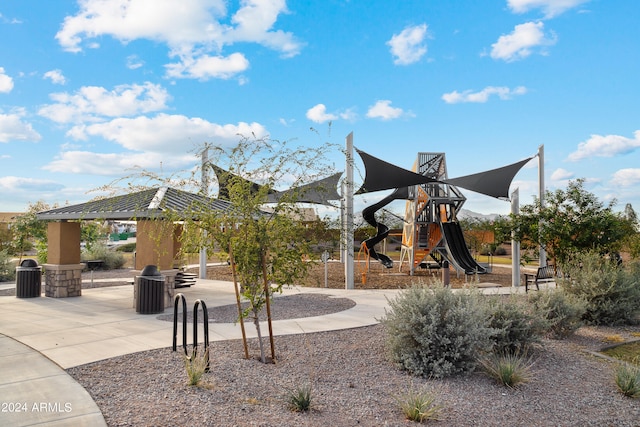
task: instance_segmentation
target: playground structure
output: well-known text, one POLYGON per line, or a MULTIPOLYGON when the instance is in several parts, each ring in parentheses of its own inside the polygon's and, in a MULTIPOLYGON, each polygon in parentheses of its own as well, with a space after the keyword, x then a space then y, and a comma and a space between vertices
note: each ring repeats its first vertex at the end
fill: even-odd
POLYGON ((375 213, 394 200, 406 200, 406 204, 399 270, 408 264, 410 276, 414 274, 416 268, 442 267, 450 264, 457 271, 468 275, 488 273, 488 268, 478 263, 471 254, 466 243, 462 229, 457 219, 457 215, 466 199, 457 187, 461 187, 493 197, 507 199, 509 186, 514 176, 532 157, 520 161, 504 167, 453 179, 448 178, 445 153, 419 152, 411 171, 405 170, 357 150, 365 164, 366 173, 365 182, 356 194, 394 188, 391 194, 363 210, 363 218, 377 230, 377 234, 363 242, 361 250, 370 257, 378 260, 387 268, 393 268, 393 261, 385 254, 378 253, 374 247, 388 236, 389 228, 375 220, 375 213))
POLYGON ((460 226, 457 220, 457 214, 466 200, 457 187, 447 184, 446 153, 428 153, 420 152, 411 171, 426 179, 419 179, 415 176, 409 175, 411 181, 418 180, 424 182, 396 189, 390 195, 363 210, 364 220, 377 229, 377 234, 362 243, 362 250, 372 258, 378 260, 387 268, 393 268, 393 261, 385 254, 378 253, 374 246, 386 238, 390 230, 387 226, 376 221, 375 213, 394 200, 405 199, 406 203, 399 271, 408 263, 410 276, 414 274, 416 268, 442 267, 445 260, 458 271, 466 274, 485 273, 487 269, 476 262, 469 252, 460 226))

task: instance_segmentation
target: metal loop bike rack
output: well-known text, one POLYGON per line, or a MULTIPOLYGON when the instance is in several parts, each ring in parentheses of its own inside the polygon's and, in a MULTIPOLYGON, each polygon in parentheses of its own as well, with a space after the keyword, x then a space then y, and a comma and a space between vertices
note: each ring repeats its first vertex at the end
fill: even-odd
POLYGON ((193 312, 193 346, 191 355, 190 356, 187 347, 187 320, 186 299, 182 293, 177 293, 174 298, 173 340, 172 350, 177 352, 178 308, 179 301, 182 303, 182 334, 183 348, 185 355, 189 360, 193 360, 197 356, 198 338, 198 310, 200 306, 202 307, 203 317, 204 341, 204 353, 206 356, 206 367, 205 372, 209 372, 210 366, 209 351, 209 335, 208 312, 207 307, 204 301, 199 299, 195 301, 193 312))

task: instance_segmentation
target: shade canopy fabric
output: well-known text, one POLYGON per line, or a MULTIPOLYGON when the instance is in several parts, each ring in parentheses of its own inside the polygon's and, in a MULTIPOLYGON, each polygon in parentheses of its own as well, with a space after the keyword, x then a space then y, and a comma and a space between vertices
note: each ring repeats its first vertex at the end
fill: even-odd
MULTIPOLYGON (((337 188, 340 177, 343 173, 339 172, 328 177, 297 187, 282 191, 270 189, 267 196, 267 203, 275 203, 284 198, 289 198, 292 202, 330 205, 329 200, 339 200, 340 196, 337 192, 337 188)), ((211 165, 217 177, 219 186, 218 197, 223 200, 230 200, 229 195, 229 186, 232 180, 240 180, 250 186, 252 194, 258 191, 264 186, 260 184, 250 181, 223 169, 215 165, 211 165)))
POLYGON ((340 196, 337 192, 338 185, 342 172, 339 172, 320 180, 284 191, 280 192, 275 192, 268 195, 267 202, 277 202, 283 198, 287 198, 293 201, 304 203, 310 203, 328 205, 330 200, 339 200, 340 196))
POLYGON ((437 182, 439 181, 405 169, 392 164, 375 157, 363 151, 356 149, 363 161, 365 168, 365 179, 359 190, 354 194, 359 194, 411 186, 413 185, 437 182))
MULTIPOLYGON (((221 168, 216 165, 210 164, 215 173, 218 181, 219 190, 218 191, 218 198, 222 200, 230 200, 229 189, 233 179, 236 182, 243 182, 249 186, 251 194, 254 194, 259 191, 262 185, 245 179, 239 176, 221 168)), ((275 190, 268 190, 269 194, 275 193, 275 190)))
POLYGON ((520 169, 535 156, 534 156, 506 166, 478 173, 451 179, 444 180, 445 183, 486 195, 497 198, 509 199, 509 188, 513 179, 520 169))

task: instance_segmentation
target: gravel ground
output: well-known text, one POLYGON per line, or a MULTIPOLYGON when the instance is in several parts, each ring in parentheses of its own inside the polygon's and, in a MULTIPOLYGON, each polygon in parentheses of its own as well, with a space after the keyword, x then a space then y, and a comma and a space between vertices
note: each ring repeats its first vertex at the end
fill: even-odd
POLYGON ((74 368, 67 371, 93 395, 109 426, 137 426, 144 425, 167 426, 186 425, 219 426, 404 426, 413 424, 405 420, 398 407, 397 398, 411 388, 433 390, 444 409, 440 420, 429 424, 444 426, 640 426, 640 401, 627 398, 618 393, 613 378, 613 363, 585 351, 603 346, 602 339, 613 333, 629 334, 640 329, 604 329, 582 328, 573 339, 562 341, 546 340, 536 354, 532 381, 513 389, 498 385, 480 372, 438 381, 412 377, 399 370, 384 358, 384 326, 378 325, 350 330, 278 337, 275 342, 277 364, 263 364, 256 359, 258 353, 257 340, 250 340, 250 359, 244 359, 241 341, 216 342, 211 345, 211 369, 201 386, 188 386, 181 353, 163 349, 124 356, 74 368), (287 408, 285 394, 288 389, 294 389, 305 384, 311 384, 313 410, 307 413, 295 413, 287 408))
MULTIPOLYGON (((172 352, 170 348, 149 351, 106 360, 70 369, 69 373, 88 390, 102 411, 109 426, 174 426, 178 425, 221 426, 406 426, 414 424, 404 419, 398 407, 398 398, 411 389, 432 389, 443 408, 441 419, 428 424, 442 426, 640 426, 640 400, 627 398, 618 393, 613 378, 614 362, 593 353, 609 344, 612 337, 619 336, 626 340, 639 339, 640 327, 610 328, 583 327, 571 338, 563 341, 545 340, 536 352, 532 381, 512 389, 503 387, 479 372, 441 380, 431 380, 409 376, 388 361, 384 353, 385 332, 382 324, 349 330, 275 337, 276 364, 262 364, 257 358, 259 351, 257 340, 249 340, 250 359, 245 359, 241 340, 211 343, 211 369, 201 386, 188 386, 181 352, 172 352), (313 409, 307 413, 292 412, 287 407, 285 396, 287 390, 295 389, 309 383, 312 388, 313 409)), ((349 308, 352 302, 344 298, 335 299, 321 295, 298 298, 281 297, 274 305, 273 318, 294 318, 333 312, 349 308)), ((381 272, 365 285, 356 283, 356 287, 406 286, 409 282, 397 275, 381 272)), ((234 305, 212 312, 210 321, 232 321, 236 314, 234 305)), ((100 286, 100 277, 131 277, 131 271, 95 272, 96 286, 100 286)), ((486 281, 510 283, 510 273, 506 271, 486 281)), ((224 270, 210 274, 210 278, 224 278, 224 270)), ((323 286, 323 280, 316 275, 315 286, 323 286)), ((334 280, 329 287, 340 287, 341 283, 334 280)))

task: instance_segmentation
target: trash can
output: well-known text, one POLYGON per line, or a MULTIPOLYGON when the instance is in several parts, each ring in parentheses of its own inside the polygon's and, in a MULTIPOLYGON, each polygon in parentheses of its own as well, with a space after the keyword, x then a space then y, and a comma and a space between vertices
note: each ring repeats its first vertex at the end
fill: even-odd
POLYGON ((136 312, 142 314, 154 314, 164 312, 164 286, 165 280, 155 265, 147 265, 141 272, 140 276, 136 276, 135 288, 136 300, 135 302, 136 312))
POLYGON ((27 298, 40 297, 41 295, 42 267, 38 266, 36 261, 32 259, 26 259, 21 262, 20 266, 16 267, 16 296, 19 298, 27 298))

